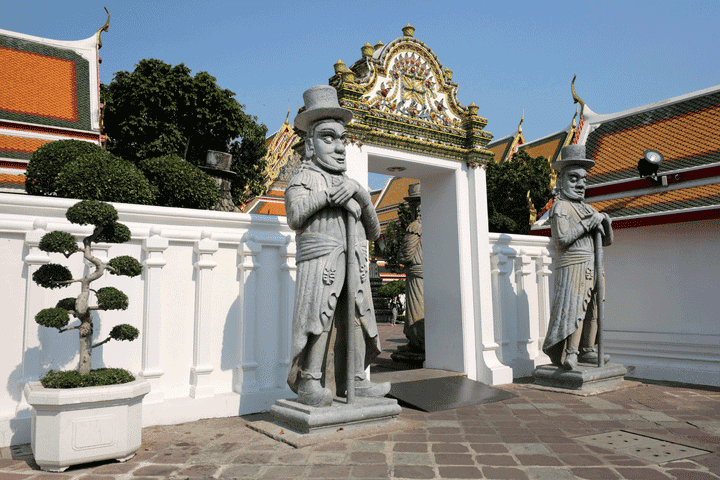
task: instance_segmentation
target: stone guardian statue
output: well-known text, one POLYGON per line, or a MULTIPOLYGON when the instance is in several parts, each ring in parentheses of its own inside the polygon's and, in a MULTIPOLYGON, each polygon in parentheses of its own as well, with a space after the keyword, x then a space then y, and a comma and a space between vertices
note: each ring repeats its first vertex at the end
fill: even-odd
POLYGON ((409 188, 408 195, 405 199, 409 204, 415 218, 407 227, 403 243, 403 255, 406 277, 406 319, 404 329, 404 333, 408 339, 411 350, 424 353, 425 348, 424 329, 424 295, 423 272, 422 227, 422 221, 420 197, 420 184, 412 184, 409 188))
MULTIPOLYGON (((303 93, 305 108, 295 117, 295 129, 305 132, 305 157, 300 167, 289 181, 285 194, 285 204, 289 226, 296 231, 296 256, 297 272, 291 348, 292 363, 287 382, 302 404, 319 407, 332 405, 333 393, 325 386, 325 361, 329 353, 331 327, 336 323, 340 348, 335 348, 335 378, 347 381, 337 363, 348 357, 345 342, 354 342, 354 396, 381 397, 389 392, 390 383, 374 384, 367 379, 365 371, 370 361, 381 352, 373 305, 367 263, 367 240, 376 240, 380 235, 380 225, 369 194, 359 183, 346 175, 345 147, 347 134, 345 126, 352 118, 352 112, 339 106, 336 89, 321 84, 303 93), (354 271, 346 272, 347 258, 347 212, 357 220, 354 271), (357 290, 354 294, 354 318, 348 319, 354 323, 352 338, 345 334, 348 317, 346 277, 353 274, 357 290)), ((338 386, 338 395, 348 394, 342 387, 338 386)))
MULTIPOLYGON (((561 159, 552 163, 553 168, 559 172, 554 201, 549 213, 552 235, 556 248, 554 283, 554 294, 548 328, 542 350, 550 357, 553 364, 568 370, 577 369, 578 363, 598 363, 596 340, 598 330, 597 315, 599 302, 603 302, 605 298, 598 298, 598 274, 595 261, 596 250, 594 240, 596 231, 600 232, 603 246, 611 245, 613 236, 611 221, 607 214, 602 214, 584 202, 588 170, 596 163, 591 159, 586 159, 585 145, 570 145, 561 149, 561 159)), ((601 274, 599 281, 604 282, 601 274)), ((609 360, 605 355, 604 362, 609 360)))

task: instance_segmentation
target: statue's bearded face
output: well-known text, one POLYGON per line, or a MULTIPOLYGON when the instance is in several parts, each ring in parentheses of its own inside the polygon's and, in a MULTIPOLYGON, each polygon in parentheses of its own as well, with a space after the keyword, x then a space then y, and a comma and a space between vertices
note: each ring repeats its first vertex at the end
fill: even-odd
POLYGON ((584 199, 585 195, 587 175, 588 175, 587 171, 585 168, 578 166, 570 166, 562 172, 561 192, 567 199, 572 200, 580 201, 584 199))
POLYGON ((306 140, 306 155, 317 165, 327 171, 338 173, 346 171, 345 154, 345 146, 347 139, 347 132, 343 124, 333 119, 322 120, 312 127, 312 136, 306 140))

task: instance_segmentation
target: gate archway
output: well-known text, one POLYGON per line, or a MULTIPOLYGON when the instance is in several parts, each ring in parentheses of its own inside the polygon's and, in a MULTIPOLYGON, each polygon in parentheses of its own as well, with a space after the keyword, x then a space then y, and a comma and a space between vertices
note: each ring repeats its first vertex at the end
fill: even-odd
POLYGON ((478 105, 462 106, 457 100, 458 85, 452 81, 452 72, 443 66, 430 48, 414 37, 414 29, 409 25, 403 28, 403 35, 387 44, 366 45, 361 49, 362 57, 349 67, 341 62, 335 64, 335 74, 328 82, 337 89, 341 105, 353 111, 354 119, 347 127, 351 143, 347 149, 348 175, 366 185, 368 172, 388 174, 388 168, 392 168, 393 174, 420 180, 422 184, 426 349, 426 367, 462 372, 470 378, 493 385, 512 382, 512 369, 499 362, 494 337, 485 175, 482 165, 492 159, 492 153, 485 148, 493 136, 483 130, 488 121, 479 115, 478 105))

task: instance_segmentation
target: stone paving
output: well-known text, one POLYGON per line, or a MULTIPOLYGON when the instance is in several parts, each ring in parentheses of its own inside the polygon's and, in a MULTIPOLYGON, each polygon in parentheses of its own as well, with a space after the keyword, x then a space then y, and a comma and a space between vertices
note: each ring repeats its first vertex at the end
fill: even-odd
MULTIPOLYGON (((720 479, 720 389, 629 381, 626 388, 592 397, 584 397, 536 389, 521 383, 501 387, 519 396, 501 402, 427 414, 405 406, 401 415, 407 429, 369 437, 344 439, 340 437, 298 449, 251 430, 246 425, 262 416, 203 420, 180 425, 147 427, 143 431, 143 446, 136 456, 126 463, 106 462, 75 467, 58 475, 39 471, 25 447, 2 449, 0 456, 0 480, 81 479, 85 480, 166 478, 179 479, 387 479, 602 479, 720 479), (642 438, 661 446, 658 454, 646 454, 643 459, 617 443, 609 446, 593 438, 590 444, 584 437, 599 434, 615 439, 642 438), (666 461, 664 455, 674 448, 695 456, 666 461)), ((381 335, 385 341, 401 335, 401 328, 381 325, 381 335)))

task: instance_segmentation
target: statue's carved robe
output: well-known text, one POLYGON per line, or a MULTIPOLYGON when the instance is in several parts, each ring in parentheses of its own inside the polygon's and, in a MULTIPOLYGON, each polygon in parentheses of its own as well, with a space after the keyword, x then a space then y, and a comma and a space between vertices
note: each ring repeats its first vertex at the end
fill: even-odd
MULTIPOLYGON (((305 348, 310 334, 317 335, 330 330, 335 316, 345 317, 346 312, 335 309, 345 283, 347 238, 346 233, 346 209, 341 207, 328 207, 325 190, 340 183, 344 175, 331 174, 311 164, 306 164, 291 178, 285 193, 285 201, 288 223, 297 232, 296 239, 297 250, 296 259, 297 269, 291 352, 292 364, 287 383, 295 393, 305 359, 305 348)), ((366 348, 365 366, 381 352, 372 299, 367 262, 367 240, 373 240, 380 236, 380 226, 372 204, 362 205, 362 218, 357 222, 355 250, 359 267, 358 271, 352 273, 359 276, 355 313, 364 332, 366 348)))
POLYGON ((412 347, 424 351, 424 323, 416 326, 417 321, 424 320, 424 291, 422 237, 422 225, 420 219, 416 219, 407 227, 403 243, 403 259, 405 264, 406 282, 406 316, 404 332, 412 347))
MULTIPOLYGON (((556 198, 549 212, 553 238, 556 248, 554 279, 554 293, 548 328, 543 346, 543 350, 555 365, 561 365, 565 341, 583 322, 585 327, 597 319, 597 296, 594 241, 594 230, 587 232, 581 222, 597 212, 593 207, 583 202, 568 201, 556 198)), ((607 232, 603 244, 607 238, 611 238, 611 232, 607 232)))

